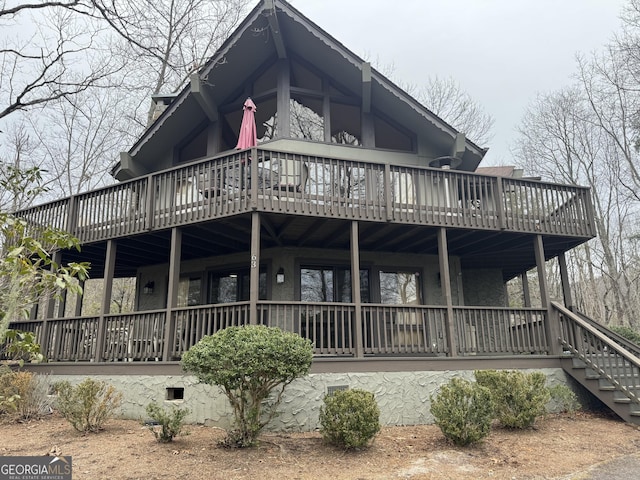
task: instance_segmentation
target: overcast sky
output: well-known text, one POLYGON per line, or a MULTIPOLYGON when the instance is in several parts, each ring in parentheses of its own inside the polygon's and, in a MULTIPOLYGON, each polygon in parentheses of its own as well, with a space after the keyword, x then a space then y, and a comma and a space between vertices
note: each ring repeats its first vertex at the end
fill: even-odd
POLYGON ((516 136, 515 129, 519 123, 526 107, 535 97, 536 93, 553 91, 570 83, 572 74, 576 72, 575 57, 578 52, 589 53, 602 47, 620 27, 619 15, 625 0, 326 0, 289 0, 297 9, 355 53, 376 65, 394 65, 394 81, 417 85, 428 76, 452 77, 495 119, 494 136, 482 165, 512 163, 510 148, 516 136))

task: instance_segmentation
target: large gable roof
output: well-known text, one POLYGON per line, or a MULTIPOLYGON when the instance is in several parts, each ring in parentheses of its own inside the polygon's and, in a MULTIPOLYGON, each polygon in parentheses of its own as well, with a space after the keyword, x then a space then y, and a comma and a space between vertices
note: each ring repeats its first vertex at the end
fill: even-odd
MULTIPOLYGON (((220 105, 241 91, 246 80, 267 61, 292 55, 306 59, 318 69, 339 80, 340 85, 359 96, 363 90, 363 68, 370 70, 367 63, 285 1, 281 0, 261 0, 240 25, 211 58, 198 72, 202 88, 207 88, 207 96, 212 105, 220 105)), ((379 72, 371 67, 370 100, 375 109, 404 125, 411 125, 413 130, 425 135, 434 149, 449 152, 458 132, 444 121, 435 115, 379 72)), ((172 139, 186 136, 196 125, 207 121, 207 115, 201 105, 192 93, 192 84, 188 84, 176 96, 172 103, 148 128, 128 152, 133 157, 140 155, 147 158, 160 155, 172 147, 172 139)), ((486 151, 466 139, 463 161, 466 170, 475 170, 486 151)))

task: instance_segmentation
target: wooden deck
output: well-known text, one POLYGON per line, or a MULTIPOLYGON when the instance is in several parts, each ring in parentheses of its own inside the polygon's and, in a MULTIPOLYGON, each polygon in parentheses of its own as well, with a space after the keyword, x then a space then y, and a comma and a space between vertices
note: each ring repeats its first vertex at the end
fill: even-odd
MULTIPOLYGON (((315 357, 352 358, 399 356, 410 357, 501 356, 508 355, 545 355, 549 353, 546 326, 547 310, 530 308, 520 309, 477 307, 454 307, 454 339, 449 338, 446 327, 447 308, 439 306, 394 306, 378 304, 363 304, 360 314, 362 328, 357 329, 355 304, 260 301, 257 308, 259 323, 297 333, 313 342, 315 357)), ((48 362, 150 362, 179 360, 183 353, 203 337, 227 327, 249 324, 250 301, 229 304, 196 306, 172 310, 168 322, 166 309, 105 316, 102 323, 99 317, 62 318, 13 322, 11 328, 35 332, 48 362)))
POLYGON ((596 236, 588 188, 547 183, 531 180, 494 177, 457 171, 362 162, 281 152, 255 148, 197 162, 17 212, 36 226, 46 225, 62 228, 73 234, 84 244, 188 225, 255 211, 339 219, 493 231, 504 231, 587 238, 596 236))

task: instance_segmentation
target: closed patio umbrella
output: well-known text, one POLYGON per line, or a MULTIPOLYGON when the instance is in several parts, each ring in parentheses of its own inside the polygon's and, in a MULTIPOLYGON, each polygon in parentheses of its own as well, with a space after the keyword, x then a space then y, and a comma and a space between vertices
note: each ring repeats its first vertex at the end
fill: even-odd
POLYGON ((242 120, 236 148, 240 150, 253 147, 257 145, 257 134, 255 122, 255 116, 256 106, 250 97, 243 104, 243 116, 242 120))

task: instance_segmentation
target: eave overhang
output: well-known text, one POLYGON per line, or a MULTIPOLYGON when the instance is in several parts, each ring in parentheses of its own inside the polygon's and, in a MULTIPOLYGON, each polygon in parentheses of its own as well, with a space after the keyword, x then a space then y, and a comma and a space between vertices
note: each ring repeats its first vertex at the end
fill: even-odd
MULTIPOLYGON (((130 178, 136 171, 146 173, 154 170, 154 159, 160 158, 173 147, 176 138, 183 138, 197 125, 216 117, 215 108, 228 102, 255 70, 268 60, 296 56, 310 60, 317 69, 338 80, 341 86, 362 99, 363 106, 380 111, 392 119, 428 137, 431 147, 449 156, 459 132, 435 115, 379 72, 286 2, 282 0, 262 0, 249 14, 200 71, 192 75, 189 82, 160 116, 152 123, 128 152, 136 168, 127 168, 120 161, 111 172, 118 179, 130 178)), ((466 139, 459 169, 474 171, 487 151, 466 139)))

